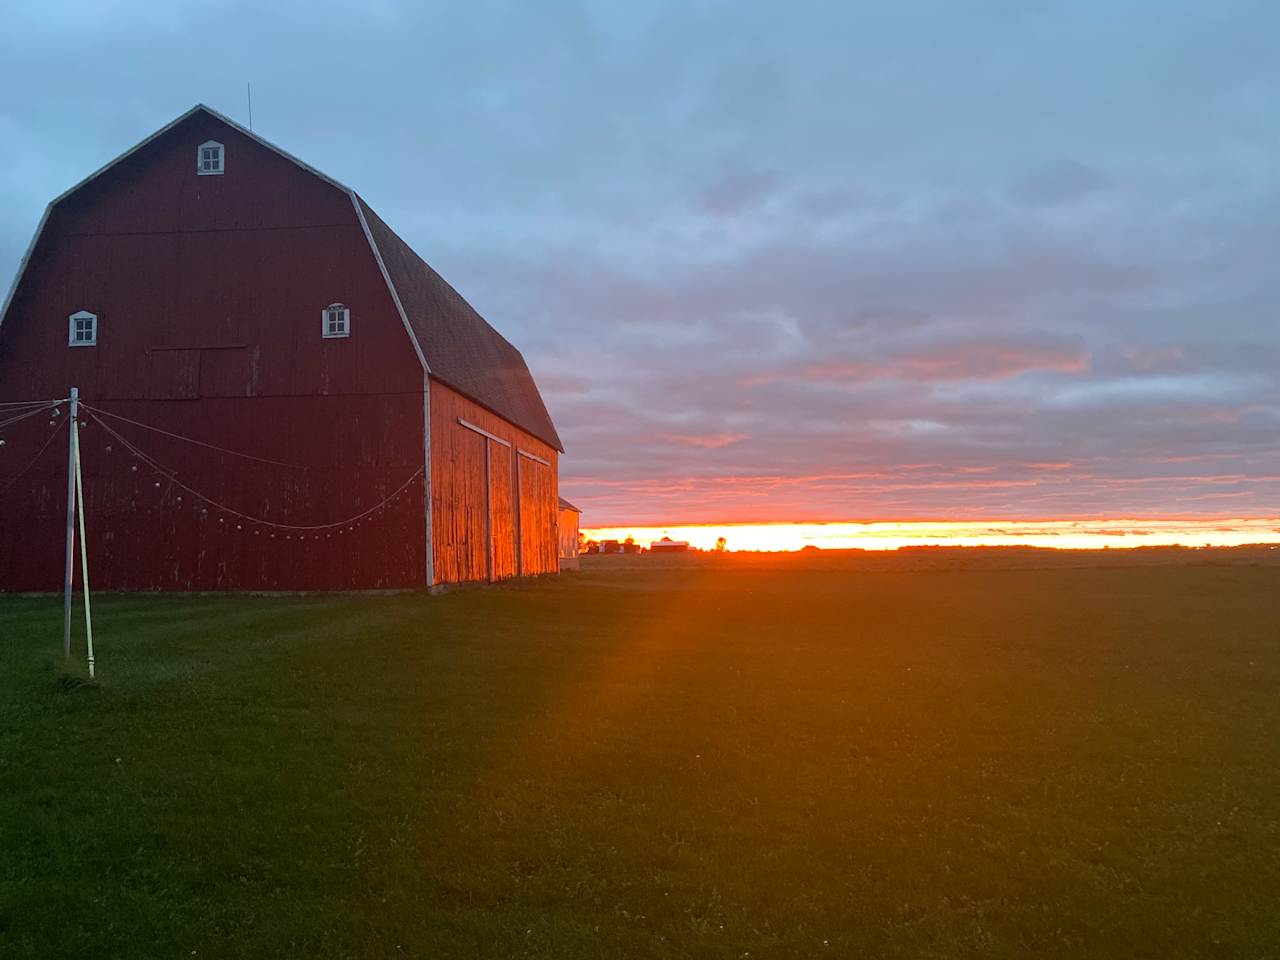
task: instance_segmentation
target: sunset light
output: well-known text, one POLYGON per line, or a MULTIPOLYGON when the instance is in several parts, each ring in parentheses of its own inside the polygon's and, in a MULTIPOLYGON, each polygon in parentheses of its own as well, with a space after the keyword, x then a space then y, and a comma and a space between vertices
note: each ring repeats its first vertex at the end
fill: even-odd
POLYGON ((1280 518, 1214 520, 1148 520, 1126 519, 1023 521, 946 521, 723 524, 589 528, 582 531, 589 540, 625 540, 630 537, 643 548, 663 537, 688 541, 694 549, 711 550, 723 536, 728 551, 796 551, 808 546, 829 549, 889 550, 915 546, 1023 546, 1070 549, 1127 548, 1174 545, 1219 547, 1280 542, 1280 518))
POLYGON ((1133 3, 495 0, 482 3, 248 4, 217 0, 15 0, 0 24, 0 960, 115 957, 845 960, 849 958, 1280 958, 1280 123, 1280 1, 1137 0, 1133 3))

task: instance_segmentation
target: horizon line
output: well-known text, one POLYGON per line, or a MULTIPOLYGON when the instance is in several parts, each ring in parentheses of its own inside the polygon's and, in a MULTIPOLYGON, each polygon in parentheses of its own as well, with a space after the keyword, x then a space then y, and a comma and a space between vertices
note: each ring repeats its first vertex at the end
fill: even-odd
POLYGON ((596 529, 683 527, 772 526, 860 525, 881 524, 1038 523, 1076 523, 1169 522, 1182 523, 1235 521, 1252 523, 1271 522, 1280 523, 1280 511, 1274 514, 1246 515, 1237 513, 1213 515, 1173 514, 1144 515, 1137 513, 1074 516, 1064 515, 1041 517, 1009 516, 991 517, 922 516, 858 519, 737 520, 699 520, 608 522, 581 525, 583 530, 596 529))

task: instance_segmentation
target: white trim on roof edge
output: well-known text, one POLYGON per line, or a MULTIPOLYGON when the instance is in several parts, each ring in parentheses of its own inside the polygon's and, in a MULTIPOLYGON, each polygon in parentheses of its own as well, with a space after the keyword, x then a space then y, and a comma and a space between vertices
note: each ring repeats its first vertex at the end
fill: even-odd
POLYGON ((197 104, 59 195, 48 204, 22 259, 0 311, 0 327, 4 323, 7 313, 36 246, 54 206, 196 113, 202 111, 348 195, 351 200, 360 224, 424 372, 430 375, 430 370, 420 344, 408 320, 399 297, 368 226, 355 191, 270 142, 228 117, 204 104, 197 104))
POLYGON ((350 189, 258 136, 224 115, 203 104, 197 104, 81 180, 50 201, 22 260, 0 312, 0 326, 5 321, 8 309, 53 207, 178 125, 198 112, 203 111, 276 153, 300 166, 344 192, 351 193, 350 189))
POLYGON ((390 277, 379 249, 372 235, 358 197, 354 191, 348 190, 356 215, 401 319, 403 325, 422 367, 424 374, 430 374, 430 369, 417 337, 408 319, 394 284, 390 277))
POLYGON ((198 105, 151 137, 146 142, 175 125, 197 111, 202 110, 231 127, 243 135, 299 166, 306 171, 344 192, 349 194, 353 192, 350 188, 272 143, 230 118, 203 104, 198 105))
POLYGON ((51 201, 45 208, 36 230, 20 262, 3 304, 0 308, 0 326, 3 325, 9 307, 35 248, 38 239, 42 233, 51 212, 53 204, 51 201))
POLYGON ((401 319, 424 373, 429 375, 431 371, 419 341, 408 319, 394 284, 386 268, 380 250, 372 236, 358 196, 355 191, 231 119, 206 105, 198 105, 151 137, 146 142, 168 129, 198 110, 203 110, 257 143, 299 166, 306 171, 347 194, 351 201, 358 220, 401 319))
POLYGON ((198 104, 157 130, 86 177, 50 201, 22 260, 0 312, 0 326, 4 322, 8 309, 53 207, 138 151, 198 112, 203 111, 265 147, 346 193, 353 194, 350 188, 331 178, 215 110, 203 104, 198 104))

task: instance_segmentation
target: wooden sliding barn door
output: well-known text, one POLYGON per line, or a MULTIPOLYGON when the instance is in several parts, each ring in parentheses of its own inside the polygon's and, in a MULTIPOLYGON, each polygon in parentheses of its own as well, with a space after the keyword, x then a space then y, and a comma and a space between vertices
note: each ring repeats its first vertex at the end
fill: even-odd
POLYGON ((517 576, 558 572, 557 507, 555 467, 550 461, 494 433, 467 418, 455 415, 444 432, 438 433, 440 457, 448 456, 448 465, 434 491, 440 548, 436 557, 437 573, 442 582, 473 580, 495 581, 517 576))
POLYGON ((454 567, 449 573, 453 581, 485 580, 489 578, 488 540, 489 536, 488 455, 488 442, 485 437, 459 429, 456 458, 453 465, 452 478, 454 488, 452 500, 454 567))
POLYGON ((489 450, 490 580, 508 579, 518 574, 515 546, 515 500, 513 484, 513 453, 511 448, 486 438, 489 450))
POLYGON ((518 455, 519 499, 519 522, 520 568, 524 575, 558 572, 557 535, 556 531, 557 509, 555 478, 550 464, 542 458, 520 451, 518 455))
POLYGON ((460 500, 466 504, 465 534, 466 558, 458 579, 495 581, 516 576, 519 570, 516 545, 516 492, 514 486, 514 450, 511 443, 464 419, 458 418, 459 447, 476 453, 458 457, 458 464, 473 463, 480 468, 467 470, 465 474, 476 479, 467 485, 469 495, 460 500))

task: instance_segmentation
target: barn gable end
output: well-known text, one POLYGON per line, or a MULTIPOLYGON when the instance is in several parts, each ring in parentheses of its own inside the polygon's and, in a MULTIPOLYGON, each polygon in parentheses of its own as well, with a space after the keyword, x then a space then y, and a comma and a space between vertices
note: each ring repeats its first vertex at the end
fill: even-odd
MULTIPOLYGON (((323 589, 416 586, 457 579, 478 579, 474 551, 499 555, 485 566, 489 578, 548 571, 538 551, 554 532, 528 526, 521 558, 519 518, 538 516, 555 495, 555 458, 561 444, 523 358, 349 189, 205 106, 197 106, 50 203, 0 311, 0 401, 62 396, 74 383, 89 406, 210 444, 267 458, 252 466, 149 434, 132 434, 156 461, 139 463, 102 429, 90 429, 85 446, 92 553, 102 565, 101 586, 122 589, 323 589), (431 397, 471 421, 484 420, 547 468, 522 501, 518 464, 489 456, 483 486, 463 492, 458 503, 431 494, 432 482, 453 490, 461 416, 442 422, 433 437, 431 397), (431 556, 441 530, 457 529, 456 513, 485 504, 484 524, 467 519, 464 540, 473 558, 444 570, 431 556), (98 337, 94 345, 68 351, 67 317, 78 310, 95 314, 98 337), (349 325, 338 338, 322 335, 322 319, 331 309, 349 325), (372 505, 379 509, 346 529, 324 527, 372 505), (191 484, 217 502, 191 496, 191 484)), ((46 589, 61 581, 61 539, 43 535, 58 528, 64 470, 51 455, 0 497, 9 522, 0 533, 0 590, 46 589)))
MULTIPOLYGON (((211 392, 233 396, 357 392, 414 379, 421 390, 421 364, 397 357, 411 331, 386 326, 385 317, 398 317, 393 296, 379 274, 349 190, 205 108, 193 109, 50 203, 17 278, 0 321, 0 342, 7 351, 48 358, 72 381, 100 397, 169 399, 157 384, 157 397, 142 392, 159 367, 172 366, 176 358, 155 356, 159 352, 196 349, 223 351, 209 357, 211 392), (341 352, 280 321, 302 300, 312 305, 311 316, 333 301, 353 305, 357 335, 341 352), (61 332, 43 321, 61 306, 99 313, 102 336, 98 347, 75 358, 61 357, 61 332), (215 136, 226 145, 226 174, 218 177, 195 177, 195 144, 215 136), (14 320, 34 312, 41 320, 37 328, 14 329, 14 320), (291 356, 290 362, 270 362, 271 355, 291 356)), ((20 381, 47 371, 16 370, 20 381)), ((23 384, 10 380, 5 389, 16 392, 23 384)))

